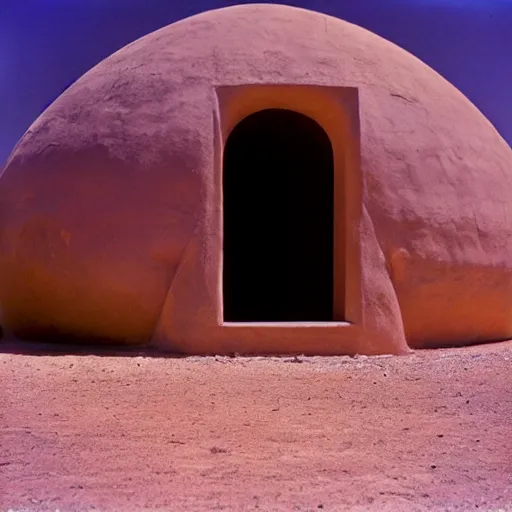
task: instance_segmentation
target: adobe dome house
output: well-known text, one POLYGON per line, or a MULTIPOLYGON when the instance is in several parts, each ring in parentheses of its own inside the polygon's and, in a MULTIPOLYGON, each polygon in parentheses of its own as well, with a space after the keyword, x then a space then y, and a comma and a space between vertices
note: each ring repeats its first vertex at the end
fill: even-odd
POLYGON ((402 354, 414 348, 467 344, 512 338, 512 150, 480 112, 446 80, 406 51, 364 29, 331 17, 301 9, 272 5, 244 5, 203 13, 157 31, 125 47, 85 74, 38 118, 15 148, 0 179, 0 291, 4 326, 18 337, 153 345, 184 353, 402 354))

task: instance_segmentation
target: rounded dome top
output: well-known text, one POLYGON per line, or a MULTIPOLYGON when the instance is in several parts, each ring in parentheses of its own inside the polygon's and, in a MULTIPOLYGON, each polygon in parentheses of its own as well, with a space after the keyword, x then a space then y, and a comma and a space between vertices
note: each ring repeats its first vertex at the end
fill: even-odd
POLYGON ((475 139, 486 138, 479 145, 482 149, 490 142, 503 154, 508 147, 474 106, 448 82, 414 56, 390 42, 360 27, 326 15, 294 7, 269 4, 249 4, 209 11, 183 20, 156 31, 124 47, 92 69, 61 95, 29 129, 13 153, 11 159, 83 149, 103 148, 110 156, 147 166, 155 164, 170 145, 169 132, 173 133, 172 142, 180 141, 181 149, 194 144, 190 131, 199 131, 205 108, 211 108, 211 85, 264 84, 299 84, 355 87, 360 90, 360 112, 363 131, 378 139, 384 130, 388 137, 397 136, 416 150, 413 138, 422 137, 430 139, 436 146, 460 144, 470 135, 475 139))

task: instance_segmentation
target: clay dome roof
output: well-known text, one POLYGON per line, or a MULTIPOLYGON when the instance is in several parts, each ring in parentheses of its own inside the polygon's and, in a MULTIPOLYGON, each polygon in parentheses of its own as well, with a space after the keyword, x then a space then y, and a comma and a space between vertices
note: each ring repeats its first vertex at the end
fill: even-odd
POLYGON ((444 78, 405 50, 362 28, 326 15, 287 6, 252 4, 206 12, 167 26, 126 46, 90 70, 56 100, 31 126, 14 150, 0 179, 2 293, 6 318, 15 330, 36 329, 46 322, 57 330, 138 342, 151 338, 180 260, 184 255, 199 221, 212 206, 208 202, 209 175, 213 156, 212 112, 216 109, 214 87, 250 84, 293 84, 357 88, 359 105, 363 217, 376 242, 375 250, 392 282, 385 293, 397 293, 388 306, 391 317, 401 311, 395 326, 412 344, 456 338, 467 339, 485 323, 485 336, 503 336, 512 300, 512 284, 499 269, 510 268, 511 238, 512 151, 479 110, 444 78), (475 303, 465 295, 462 306, 451 298, 461 292, 460 284, 470 273, 473 284, 466 288, 468 294, 481 294, 475 303), (78 293, 83 298, 78 306, 69 302, 78 293), (485 303, 496 310, 491 316, 485 303))

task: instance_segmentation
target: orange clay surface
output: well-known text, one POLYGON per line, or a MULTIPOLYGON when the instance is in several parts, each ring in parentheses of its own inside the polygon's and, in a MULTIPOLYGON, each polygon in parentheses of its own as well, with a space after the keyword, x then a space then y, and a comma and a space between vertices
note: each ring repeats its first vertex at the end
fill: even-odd
POLYGON ((0 510, 39 510, 202 511, 210 510, 361 511, 512 510, 511 366, 512 342, 466 348, 419 352, 403 357, 258 358, 220 357, 159 358, 130 351, 124 358, 111 351, 88 353, 75 347, 72 355, 50 346, 17 345, 9 343, 0 344, 0 510))
MULTIPOLYGON (((202 13, 153 32, 116 52, 78 79, 30 127, 15 148, 0 179, 0 299, 5 327, 22 339, 50 339, 55 336, 154 344, 179 353, 241 353, 378 354, 407 352, 409 348, 446 346, 512 338, 512 201, 512 149, 471 102, 433 70, 399 47, 360 27, 320 13, 272 4, 245 4, 202 13), (263 108, 285 108, 304 114, 320 124, 333 144, 335 185, 334 274, 336 320, 347 320, 350 325, 312 326, 227 325, 223 323, 223 150, 229 131, 247 115, 263 108)), ((271 236, 257 241, 274 252, 271 236)), ((316 271, 306 264, 295 278, 316 271)), ((261 209, 267 206, 266 194, 260 192, 261 209)), ((249 182, 257 176, 245 168, 249 182)))

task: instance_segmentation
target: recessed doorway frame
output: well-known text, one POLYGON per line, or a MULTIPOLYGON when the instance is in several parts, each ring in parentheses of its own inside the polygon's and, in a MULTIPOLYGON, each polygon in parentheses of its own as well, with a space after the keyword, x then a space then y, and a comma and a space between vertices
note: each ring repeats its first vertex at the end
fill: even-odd
POLYGON ((334 173, 332 144, 327 134, 316 121, 295 111, 283 109, 266 109, 254 113, 239 122, 228 137, 223 154, 223 310, 224 322, 242 323, 255 322, 270 323, 333 322, 333 268, 334 173))
POLYGON ((216 314, 218 326, 225 327, 277 328, 290 326, 289 322, 255 323, 224 322, 223 315, 223 159, 225 144, 231 132, 243 119, 256 112, 268 109, 283 109, 298 112, 316 121, 324 130, 330 139, 333 150, 334 168, 334 228, 333 239, 334 245, 333 322, 304 323, 304 328, 359 325, 362 318, 360 251, 359 229, 362 212, 362 190, 360 144, 359 100, 357 88, 308 85, 262 84, 245 84, 241 85, 220 85, 215 87, 214 138, 214 179, 216 191, 218 217, 220 232, 220 254, 217 262, 216 283, 216 314))

